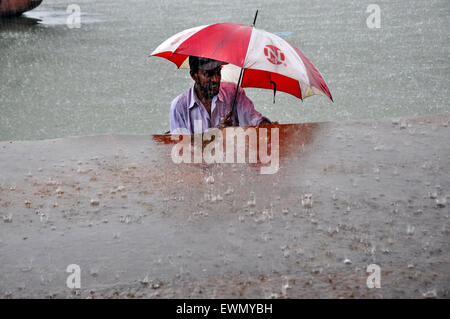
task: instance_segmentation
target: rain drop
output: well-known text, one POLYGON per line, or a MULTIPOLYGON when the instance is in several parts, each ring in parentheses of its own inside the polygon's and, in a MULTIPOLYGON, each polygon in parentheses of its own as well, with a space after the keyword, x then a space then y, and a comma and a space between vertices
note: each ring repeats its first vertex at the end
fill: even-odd
POLYGON ((91 270, 90 268, 89 274, 93 277, 97 277, 99 272, 100 271, 96 268, 92 268, 91 270))
POLYGON ((333 191, 332 196, 333 201, 337 201, 337 196, 335 192, 334 193, 333 191))
POLYGON ((90 204, 90 205, 94 206, 98 206, 99 204, 99 200, 97 199, 91 199, 90 204))
POLYGON ((283 279, 283 281, 281 289, 283 296, 287 296, 287 293, 290 288, 291 290, 291 286, 289 284, 289 279, 286 275, 283 279))
POLYGON ((437 193, 436 192, 433 192, 429 193, 429 198, 434 199, 438 198, 437 197, 437 193))
POLYGON ((420 209, 417 210, 413 213, 416 215, 420 215, 424 212, 420 209))
POLYGON ((213 176, 211 175, 212 176, 208 176, 206 179, 206 183, 210 184, 214 184, 215 181, 213 176))
POLYGON ((250 192, 250 198, 248 202, 247 203, 248 206, 251 207, 255 207, 256 205, 256 201, 254 192, 250 192))
POLYGON ((443 208, 445 207, 447 203, 447 199, 444 197, 445 198, 440 199, 442 200, 436 199, 436 206, 439 208, 443 208))
POLYGON ((427 292, 423 293, 423 297, 426 299, 436 299, 437 297, 437 293, 435 289, 431 290, 427 292))
POLYGON ((12 223, 12 214, 7 214, 9 215, 4 215, 3 217, 3 221, 6 223, 12 223))
POLYGON ((57 182, 51 178, 50 177, 46 183, 47 186, 50 186, 57 185, 57 182))
POLYGON ((312 194, 304 194, 302 200, 301 199, 302 206, 303 208, 308 209, 312 208, 313 204, 313 199, 312 194))
POLYGON ((141 281, 140 279, 140 283, 145 286, 147 286, 149 283, 148 273, 141 281))
POLYGON ((46 224, 48 221, 48 216, 44 213, 40 213, 40 222, 44 224, 46 224))

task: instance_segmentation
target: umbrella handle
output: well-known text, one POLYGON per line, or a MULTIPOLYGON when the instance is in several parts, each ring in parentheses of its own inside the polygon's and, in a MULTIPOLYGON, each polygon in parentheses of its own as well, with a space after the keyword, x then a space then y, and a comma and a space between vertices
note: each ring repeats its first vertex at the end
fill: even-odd
POLYGON ((276 82, 272 81, 270 81, 271 85, 272 83, 274 87, 274 93, 273 102, 275 105, 275 97, 277 89, 277 87, 276 82))
POLYGON ((236 122, 238 123, 232 123, 236 126, 239 126, 239 123, 238 116, 234 117, 233 115, 235 111, 237 96, 239 88, 240 84, 241 86, 241 81, 243 74, 244 68, 241 68, 241 70, 238 82, 236 88, 233 100, 231 111, 231 117, 236 119, 236 122))

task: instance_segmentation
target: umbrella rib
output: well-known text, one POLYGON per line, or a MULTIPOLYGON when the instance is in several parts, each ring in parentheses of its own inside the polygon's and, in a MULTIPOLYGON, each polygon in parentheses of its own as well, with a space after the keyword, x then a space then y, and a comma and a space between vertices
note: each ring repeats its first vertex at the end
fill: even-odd
POLYGON ((252 30, 250 37, 248 46, 247 47, 247 51, 244 58, 243 64, 242 64, 239 78, 238 83, 237 83, 234 97, 232 106, 231 113, 233 114, 235 110, 235 106, 239 87, 241 84, 241 80, 242 80, 245 67, 245 65, 250 48, 251 45, 255 27, 254 26, 258 12, 258 10, 257 10, 254 21, 254 24, 251 26, 252 30))

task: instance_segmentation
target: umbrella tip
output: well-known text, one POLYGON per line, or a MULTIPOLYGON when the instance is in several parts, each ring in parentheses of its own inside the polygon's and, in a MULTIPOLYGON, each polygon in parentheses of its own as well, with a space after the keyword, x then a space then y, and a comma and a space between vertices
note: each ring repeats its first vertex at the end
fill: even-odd
POLYGON ((256 23, 257 15, 258 17, 258 11, 259 11, 257 8, 256 12, 252 26, 254 27, 256 23))

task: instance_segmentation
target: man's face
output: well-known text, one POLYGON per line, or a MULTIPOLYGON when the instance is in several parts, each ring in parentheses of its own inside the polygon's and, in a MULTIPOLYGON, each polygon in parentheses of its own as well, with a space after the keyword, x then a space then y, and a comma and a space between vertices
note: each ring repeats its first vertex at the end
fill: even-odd
POLYGON ((203 70, 199 69, 198 72, 193 75, 193 78, 205 98, 211 99, 219 93, 221 77, 221 65, 216 68, 211 70, 203 70))

